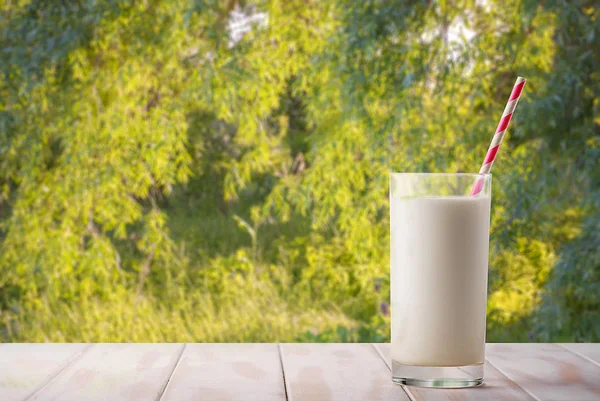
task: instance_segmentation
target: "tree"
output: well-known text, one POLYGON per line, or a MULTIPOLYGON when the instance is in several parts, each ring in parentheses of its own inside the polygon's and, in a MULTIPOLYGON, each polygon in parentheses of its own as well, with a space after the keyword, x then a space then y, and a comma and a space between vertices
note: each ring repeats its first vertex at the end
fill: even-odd
POLYGON ((0 329, 7 340, 204 340, 353 339, 386 338, 388 285, 388 171, 476 171, 480 163, 516 75, 528 77, 528 84, 494 169, 489 316, 490 339, 556 338, 545 311, 560 309, 561 338, 598 339, 593 317, 581 323, 572 314, 596 308, 593 298, 564 298, 580 288, 597 288, 596 237, 598 119, 598 56, 594 40, 598 33, 598 12, 589 1, 539 4, 528 0, 415 2, 385 1, 171 1, 137 2, 114 0, 96 3, 19 1, 1 5, 2 57, 0 64, 0 329))

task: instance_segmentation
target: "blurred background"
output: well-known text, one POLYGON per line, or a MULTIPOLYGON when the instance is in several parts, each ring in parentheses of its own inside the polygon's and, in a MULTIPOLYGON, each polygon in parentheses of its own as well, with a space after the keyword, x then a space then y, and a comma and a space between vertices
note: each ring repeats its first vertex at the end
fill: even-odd
POLYGON ((529 80, 494 168, 487 341, 600 341, 600 48, 600 12, 595 1, 469 0, 423 1, 383 0, 357 1, 303 0, 75 1, 4 0, 0 8, 0 341, 187 341, 191 342, 330 341, 389 341, 389 239, 388 172, 477 172, 517 75, 529 80))

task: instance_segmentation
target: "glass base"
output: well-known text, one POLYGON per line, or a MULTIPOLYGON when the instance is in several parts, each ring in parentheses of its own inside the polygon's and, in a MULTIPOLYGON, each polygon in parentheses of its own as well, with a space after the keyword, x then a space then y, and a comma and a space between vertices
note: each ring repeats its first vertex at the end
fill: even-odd
POLYGON ((397 384, 412 386, 435 388, 461 388, 474 387, 483 384, 483 364, 472 365, 453 367, 442 367, 420 366, 405 365, 392 361, 392 381, 397 384))

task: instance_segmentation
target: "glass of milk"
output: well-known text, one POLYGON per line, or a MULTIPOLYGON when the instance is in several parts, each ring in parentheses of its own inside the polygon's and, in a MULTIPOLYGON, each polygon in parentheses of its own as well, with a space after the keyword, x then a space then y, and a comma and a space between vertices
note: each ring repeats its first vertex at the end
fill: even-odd
POLYGON ((482 385, 485 347, 487 282, 491 191, 491 174, 461 174, 392 173, 390 177, 391 282, 392 372, 393 381, 400 384, 428 387, 455 388, 482 385), (477 196, 470 197, 470 191, 477 180, 483 180, 483 189, 477 196))

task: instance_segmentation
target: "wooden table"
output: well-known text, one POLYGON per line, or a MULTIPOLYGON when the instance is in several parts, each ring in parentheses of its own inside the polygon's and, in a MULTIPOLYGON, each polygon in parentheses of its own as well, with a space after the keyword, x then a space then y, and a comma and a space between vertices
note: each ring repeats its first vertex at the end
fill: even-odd
POLYGON ((600 344, 487 344, 484 386, 472 389, 440 390, 398 386, 390 383, 390 344, 0 344, 0 401, 42 400, 73 401, 120 400, 145 401, 218 401, 233 400, 256 401, 322 401, 435 400, 559 400, 577 401, 600 400, 600 344))

